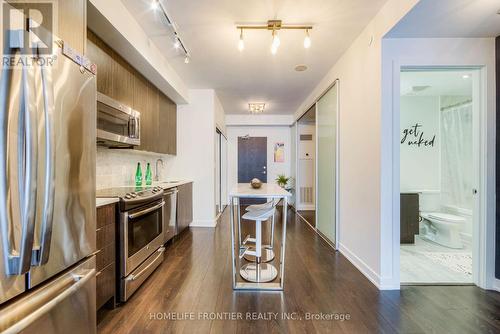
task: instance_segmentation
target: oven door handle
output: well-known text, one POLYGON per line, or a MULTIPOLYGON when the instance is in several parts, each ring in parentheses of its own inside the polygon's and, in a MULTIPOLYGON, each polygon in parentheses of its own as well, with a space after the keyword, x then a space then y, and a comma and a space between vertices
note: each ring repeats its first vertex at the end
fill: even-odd
POLYGON ((165 250, 165 247, 160 247, 157 251, 158 254, 157 255, 154 260, 153 260, 144 268, 139 272, 135 274, 133 274, 126 278, 127 281, 133 281, 139 279, 143 274, 149 270, 151 266, 155 264, 158 259, 162 256, 165 250))
POLYGON ((158 204, 140 211, 135 213, 129 214, 128 213, 128 218, 130 219, 134 219, 140 217, 149 213, 157 210, 161 208, 165 205, 165 202, 163 200, 162 202, 158 204))

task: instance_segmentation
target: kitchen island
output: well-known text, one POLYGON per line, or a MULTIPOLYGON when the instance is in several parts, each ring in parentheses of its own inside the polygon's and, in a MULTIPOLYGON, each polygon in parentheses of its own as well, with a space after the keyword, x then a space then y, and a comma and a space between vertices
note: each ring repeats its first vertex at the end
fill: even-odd
POLYGON ((292 194, 276 184, 264 184, 258 189, 252 188, 250 184, 244 183, 240 183, 229 193, 230 219, 232 250, 232 281, 234 290, 275 290, 282 291, 284 287, 285 245, 286 247, 286 229, 288 200, 292 194), (241 247, 241 220, 240 199, 259 199, 272 200, 276 203, 282 200, 283 204, 282 220, 283 224, 282 229, 282 236, 280 242, 279 274, 277 281, 269 282, 246 282, 238 281, 238 273, 241 272, 236 270, 238 265, 237 258, 235 252, 237 248, 239 254, 243 250, 241 247), (238 236, 236 241, 235 229, 235 203, 237 210, 237 215, 236 220, 238 221, 237 236, 238 236))

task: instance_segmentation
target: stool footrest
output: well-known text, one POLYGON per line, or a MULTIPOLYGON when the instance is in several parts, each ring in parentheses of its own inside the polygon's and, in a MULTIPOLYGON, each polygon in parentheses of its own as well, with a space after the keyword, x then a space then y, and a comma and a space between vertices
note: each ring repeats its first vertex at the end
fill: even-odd
POLYGON ((240 248, 239 253, 239 258, 242 259, 245 255, 256 256, 257 254, 257 252, 249 247, 245 246, 245 247, 240 248))
POLYGON ((250 235, 247 235, 242 243, 244 245, 248 242, 250 242, 255 243, 256 241, 256 239, 255 238, 251 238, 250 235))

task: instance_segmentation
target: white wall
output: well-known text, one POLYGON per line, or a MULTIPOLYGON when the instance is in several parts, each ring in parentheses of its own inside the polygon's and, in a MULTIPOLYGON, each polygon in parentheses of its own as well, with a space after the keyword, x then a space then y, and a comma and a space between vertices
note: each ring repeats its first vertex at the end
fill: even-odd
POLYGON ((401 174, 400 178, 401 182, 400 187, 402 192, 409 191, 420 191, 424 190, 437 191, 441 189, 441 161, 440 112, 440 98, 437 96, 403 96, 401 99, 400 139, 404 139, 404 135, 403 131, 411 129, 417 124, 421 125, 418 131, 423 131, 423 140, 431 140, 435 135, 434 146, 424 146, 408 145, 409 141, 418 141, 419 137, 408 134, 404 143, 400 144, 400 170, 401 174))
POLYGON ((299 122, 298 125, 298 149, 297 156, 298 160, 297 183, 297 210, 315 210, 315 182, 316 162, 315 158, 316 154, 316 124, 303 123, 299 122), (305 202, 305 199, 300 196, 300 191, 301 187, 312 188, 312 202, 305 202), (301 135, 306 135, 308 134, 312 136, 312 140, 308 141, 299 140, 301 135))
POLYGON ((482 86, 485 95, 487 115, 482 121, 487 124, 487 131, 480 134, 482 140, 487 146, 487 152, 480 164, 486 188, 479 188, 483 201, 481 205, 485 208, 487 225, 485 231, 476 231, 475 236, 484 235, 486 239, 481 245, 481 256, 485 261, 482 265, 487 268, 486 276, 479 280, 479 285, 484 288, 492 287, 494 261, 495 197, 495 80, 495 44, 492 38, 483 38, 447 39, 387 39, 383 41, 382 82, 382 122, 381 126, 382 134, 381 142, 382 172, 382 200, 381 211, 382 215, 381 234, 381 274, 387 285, 397 287, 399 280, 399 200, 392 196, 399 191, 399 155, 399 151, 392 148, 400 146, 394 139, 394 131, 399 131, 399 115, 393 111, 399 110, 399 75, 401 66, 484 66, 485 77, 482 86), (396 129, 394 124, 398 125, 396 129))
POLYGON ((256 125, 264 126, 291 126, 294 122, 294 115, 277 115, 269 114, 271 115, 263 114, 257 114, 259 115, 251 114, 228 114, 225 119, 227 126, 258 126, 256 125))
POLYGON ((367 26, 340 59, 330 70, 297 111, 296 117, 304 113, 335 80, 339 79, 339 97, 340 101, 339 124, 339 249, 352 263, 376 285, 381 288, 388 288, 381 267, 381 251, 381 173, 381 151, 382 91, 381 87, 382 73, 381 69, 382 59, 382 38, 419 0, 388 0, 382 9, 367 26))
POLYGON ((278 174, 291 175, 291 134, 289 126, 227 126, 228 142, 228 186, 229 192, 238 183, 237 180, 238 175, 237 171, 238 167, 238 138, 247 135, 251 137, 267 137, 267 157, 268 183, 273 183, 278 174), (277 142, 283 142, 285 145, 285 163, 274 163, 274 144, 277 142))
POLYGON ((219 99, 216 93, 214 93, 214 102, 215 122, 216 126, 220 129, 224 135, 226 132, 226 125, 225 116, 226 118, 225 112, 219 99))
POLYGON ((296 202, 297 198, 297 194, 296 190, 297 186, 297 171, 298 167, 297 152, 297 123, 295 122, 290 128, 290 133, 291 137, 290 138, 291 142, 290 147, 290 176, 293 178, 292 183, 293 187, 291 193, 292 191, 292 196, 289 202, 291 206, 297 207, 296 202))
POLYGON ((169 162, 166 167, 166 174, 172 179, 193 179, 193 222, 191 226, 215 227, 215 129, 216 115, 215 100, 216 96, 214 90, 207 89, 205 90, 189 90, 189 97, 190 104, 178 106, 177 119, 177 157, 169 162))

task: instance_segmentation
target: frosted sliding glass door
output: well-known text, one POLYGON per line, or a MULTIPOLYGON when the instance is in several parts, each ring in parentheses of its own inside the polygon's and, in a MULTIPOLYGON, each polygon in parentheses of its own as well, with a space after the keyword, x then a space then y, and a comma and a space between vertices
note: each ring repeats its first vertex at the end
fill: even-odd
POLYGON ((319 231, 334 244, 336 243, 336 212, 337 208, 336 204, 337 200, 337 124, 338 102, 338 81, 334 86, 321 97, 316 104, 317 136, 317 211, 316 226, 319 231))

